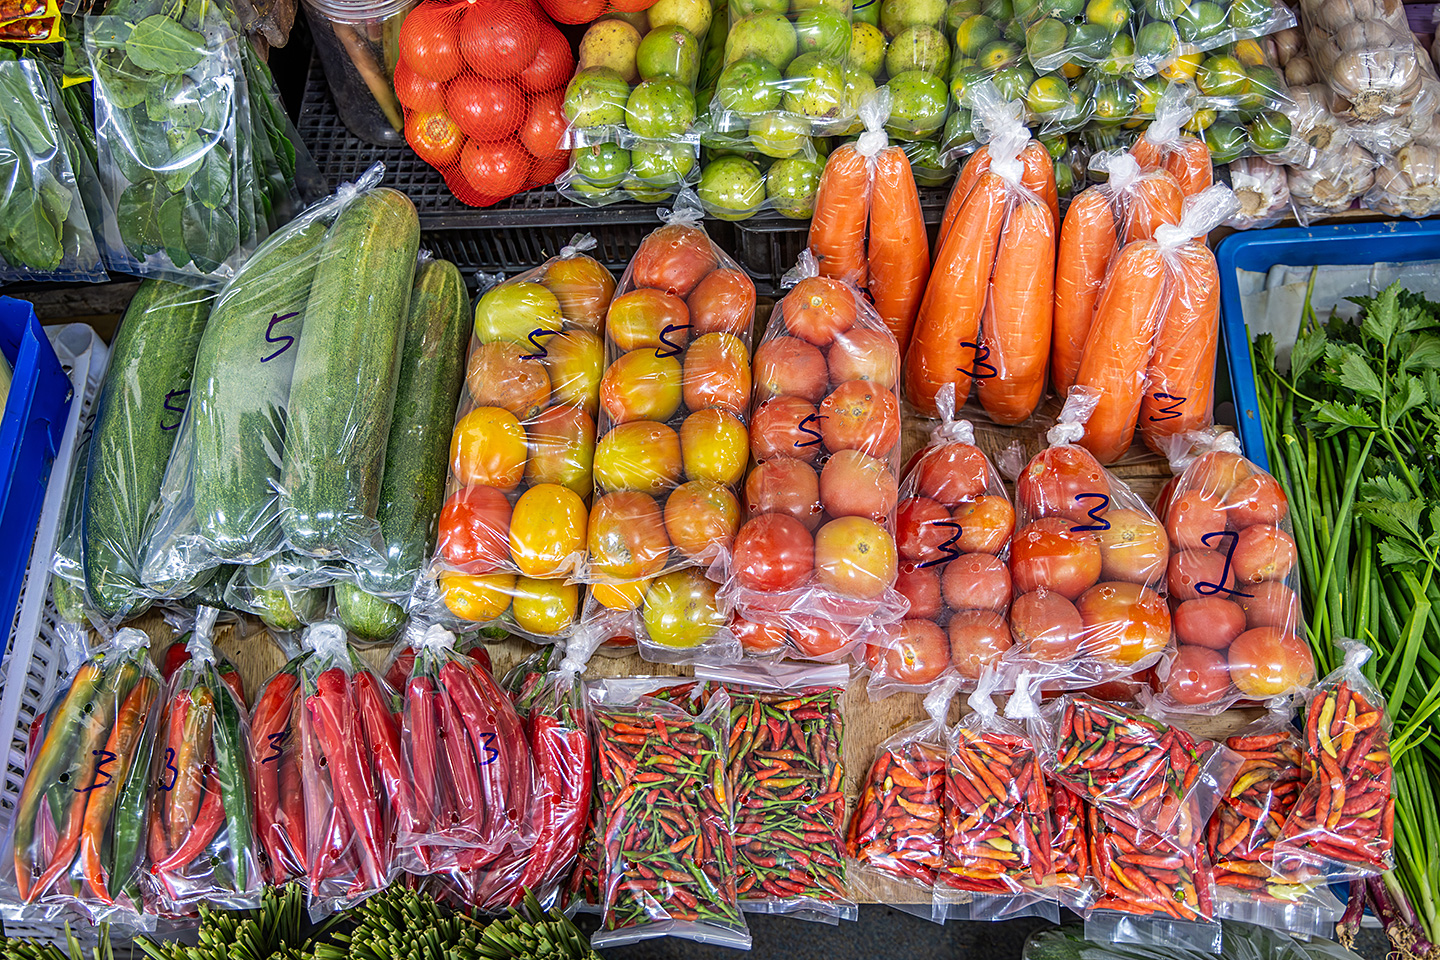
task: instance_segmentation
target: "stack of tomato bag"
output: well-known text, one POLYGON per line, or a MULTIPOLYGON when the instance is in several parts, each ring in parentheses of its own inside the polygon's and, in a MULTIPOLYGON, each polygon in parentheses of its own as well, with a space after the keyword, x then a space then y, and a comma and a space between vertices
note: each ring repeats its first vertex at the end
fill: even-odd
POLYGON ((240 909, 258 906, 264 883, 305 883, 314 913, 346 909, 406 875, 442 898, 492 911, 519 903, 526 888, 552 901, 576 858, 590 801, 592 765, 585 699, 574 669, 546 670, 547 656, 521 665, 503 686, 492 677, 483 647, 468 656, 454 650, 454 636, 440 627, 411 627, 383 676, 360 661, 339 624, 323 622, 306 629, 302 651, 262 687, 252 710, 232 669, 216 656, 212 639, 217 610, 204 607, 167 680, 151 666, 146 634, 129 628, 87 653, 46 713, 35 721, 20 802, 0 869, 0 904, 11 919, 54 920, 73 914, 152 930, 157 919, 193 916, 199 905, 240 909))

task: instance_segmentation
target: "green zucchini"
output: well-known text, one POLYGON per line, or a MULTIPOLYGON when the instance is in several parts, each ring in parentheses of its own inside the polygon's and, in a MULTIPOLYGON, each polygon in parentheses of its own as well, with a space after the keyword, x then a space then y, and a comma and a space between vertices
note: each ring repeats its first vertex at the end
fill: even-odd
POLYGON ((88 598, 105 618, 124 616, 144 602, 140 592, 140 573, 148 531, 158 511, 161 485, 189 395, 196 356, 214 300, 213 294, 163 281, 144 280, 130 303, 112 345, 111 360, 97 403, 82 522, 84 534, 83 564, 88 598))
POLYGON ((269 238, 231 279, 216 305, 197 356, 192 397, 194 514, 199 535, 211 552, 223 560, 253 562, 273 553, 279 539, 277 492, 286 428, 285 413, 306 305, 321 248, 332 218, 318 216, 301 219, 269 238))
POLYGON ((93 405, 75 452, 68 481, 61 532, 52 564, 52 596, 58 613, 65 622, 83 623, 87 604, 84 591, 83 544, 83 531, 82 522, 89 453, 94 421, 93 405))
POLYGON ((340 214, 325 241, 304 318, 305 334, 300 343, 288 403, 288 428, 283 463, 281 524, 291 550, 322 559, 356 556, 376 548, 379 496, 419 242, 419 221, 414 206, 402 192, 379 187, 359 196, 340 214))
POLYGON ((367 592, 352 584, 338 580, 334 585, 336 609, 340 622, 347 630, 363 640, 371 642, 381 642, 391 639, 405 622, 406 616, 404 608, 398 604, 367 592))
POLYGON ((411 296, 401 366, 387 446, 377 514, 384 549, 383 566, 367 565, 358 568, 360 585, 367 591, 392 598, 408 595, 435 541, 438 518, 444 501, 452 427, 466 366, 466 347, 470 338, 469 300, 459 269, 447 260, 428 261, 417 271, 411 296))

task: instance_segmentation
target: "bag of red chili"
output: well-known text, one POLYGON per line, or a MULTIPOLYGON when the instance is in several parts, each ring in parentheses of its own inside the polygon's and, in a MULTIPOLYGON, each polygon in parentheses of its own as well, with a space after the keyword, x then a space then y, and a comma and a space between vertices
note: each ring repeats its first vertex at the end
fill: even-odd
POLYGON ((407 15, 399 35, 399 55, 394 74, 395 95, 404 109, 406 140, 422 160, 439 170, 456 197, 470 206, 488 206, 521 191, 552 182, 567 167, 568 155, 559 145, 567 124, 562 110, 564 90, 575 65, 569 41, 533 0, 425 0, 407 15))
POLYGON ((307 628, 302 642, 310 654, 300 665, 301 767, 306 816, 306 853, 312 910, 338 911, 385 889, 399 873, 393 838, 400 832, 414 830, 414 794, 400 749, 399 730, 393 712, 394 694, 381 678, 363 665, 350 646, 343 626, 327 620, 307 628))
POLYGON ((257 697, 250 724, 250 754, 256 836, 259 843, 260 864, 267 882, 278 885, 306 876, 308 855, 302 773, 300 671, 302 655, 293 658, 262 686, 257 697))
POLYGON ((1322 870, 1331 880, 1356 879, 1384 872, 1393 867, 1394 821, 1393 769, 1389 743, 1390 723, 1381 696, 1360 670, 1372 651, 1361 643, 1346 640, 1339 643, 1344 652, 1343 665, 1319 683, 1308 699, 1304 727, 1305 760, 1311 775, 1284 824, 1275 853, 1276 866, 1283 871, 1298 862, 1322 870))
POLYGON ((1163 679, 1157 701, 1164 710, 1216 714, 1241 700, 1261 701, 1302 692, 1315 678, 1314 659, 1305 638, 1298 597, 1300 575, 1287 498, 1275 478, 1242 456, 1235 433, 1218 429, 1172 437, 1171 463, 1179 475, 1156 502, 1156 511, 1165 526, 1170 552, 1166 578, 1177 647, 1165 655, 1156 673, 1163 679))
POLYGON ((728 775, 737 804, 735 834, 739 897, 743 910, 754 913, 793 914, 829 922, 858 919, 858 907, 850 897, 845 870, 844 718, 842 708, 850 673, 849 665, 786 664, 696 668, 696 677, 721 683, 731 699, 728 775))
POLYGON ((975 442, 972 423, 955 418, 954 385, 942 384, 936 403, 942 418, 926 447, 913 458, 902 481, 896 517, 896 539, 900 562, 896 589, 910 604, 903 620, 876 629, 866 643, 865 660, 871 674, 866 690, 872 700, 899 691, 925 692, 942 676, 957 676, 972 686, 986 668, 997 661, 1012 642, 1007 622, 1012 583, 1007 562, 1016 517, 999 472, 975 442))

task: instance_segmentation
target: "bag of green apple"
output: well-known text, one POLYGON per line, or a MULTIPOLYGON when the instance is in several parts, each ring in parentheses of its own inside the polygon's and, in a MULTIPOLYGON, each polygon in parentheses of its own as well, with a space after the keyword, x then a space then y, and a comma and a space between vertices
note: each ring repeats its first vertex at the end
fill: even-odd
POLYGON ((751 125, 749 133, 706 133, 702 150, 702 169, 695 189, 707 215, 732 222, 747 219, 765 210, 774 210, 791 219, 808 220, 814 212, 816 194, 825 163, 824 141, 807 135, 802 124, 774 113, 751 125))
POLYGON ((554 183, 562 196, 578 204, 595 207, 626 201, 655 204, 670 202, 679 191, 696 184, 700 176, 700 165, 697 159, 698 149, 693 143, 637 142, 628 147, 612 142, 576 147, 570 151, 570 164, 554 183))

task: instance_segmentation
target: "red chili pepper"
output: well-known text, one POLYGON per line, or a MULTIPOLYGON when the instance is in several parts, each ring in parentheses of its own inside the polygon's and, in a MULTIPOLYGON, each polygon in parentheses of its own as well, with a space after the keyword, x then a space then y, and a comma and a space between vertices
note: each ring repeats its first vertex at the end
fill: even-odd
POLYGON ((396 828, 401 834, 414 835, 417 831, 414 797, 409 773, 405 770, 401 756, 400 733, 392 714, 382 698, 375 679, 369 672, 361 671, 353 678, 361 721, 367 742, 375 758, 375 766, 389 802, 396 828))
POLYGON ((339 809, 347 818, 360 848, 360 866, 366 886, 370 889, 382 889, 388 881, 388 861, 382 851, 383 827, 378 796, 366 757, 366 748, 350 688, 350 679, 341 667, 325 670, 316 680, 316 693, 308 697, 306 703, 317 738, 327 761, 327 768, 339 809))
POLYGON ((204 797, 197 816, 178 847, 167 857, 151 866, 152 872, 159 874, 173 873, 190 865, 211 843, 225 821, 225 812, 216 771, 212 768, 204 780, 204 797))
POLYGON ((252 784, 255 800, 256 832, 269 861, 269 879, 275 883, 282 883, 295 873, 294 856, 287 851, 288 835, 281 822, 283 818, 280 768, 293 743, 291 721, 298 678, 295 674, 281 672, 271 679, 263 690, 252 715, 250 751, 252 784))

